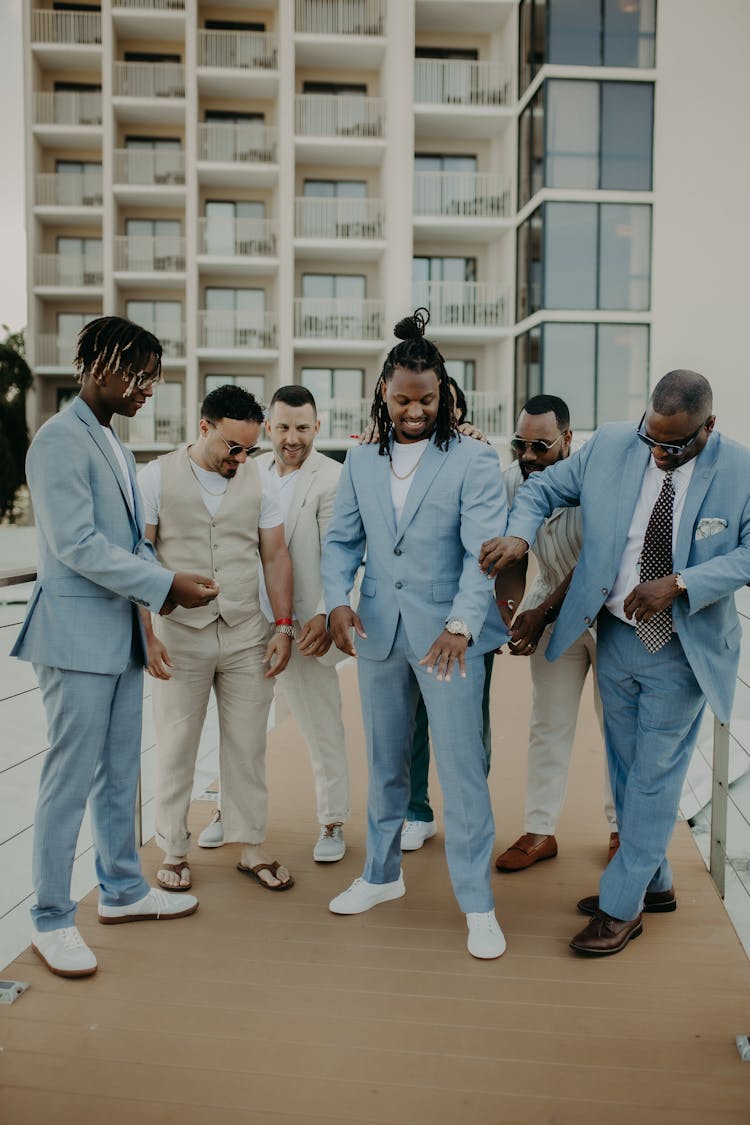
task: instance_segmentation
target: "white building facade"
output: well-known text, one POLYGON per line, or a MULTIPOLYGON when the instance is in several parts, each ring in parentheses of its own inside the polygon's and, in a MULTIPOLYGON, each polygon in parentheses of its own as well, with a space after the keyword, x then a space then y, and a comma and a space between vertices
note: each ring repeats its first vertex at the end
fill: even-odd
POLYGON ((673 366, 693 366, 713 381, 721 429, 742 439, 748 403, 743 324, 748 233, 743 190, 750 172, 745 115, 750 7, 741 0, 340 0, 259 0, 258 4, 188 0, 106 0, 100 5, 24 0, 29 319, 28 354, 37 379, 31 421, 36 427, 75 393, 70 359, 78 329, 102 313, 127 316, 153 330, 164 343, 164 382, 137 419, 123 423, 123 435, 144 458, 194 435, 202 396, 220 383, 238 381, 266 403, 278 385, 296 381, 310 387, 319 403, 324 435, 339 443, 360 429, 396 321, 419 305, 431 309, 430 332, 467 393, 475 422, 493 434, 508 433, 523 398, 543 390, 566 398, 578 431, 618 418, 639 419, 651 382, 673 366))

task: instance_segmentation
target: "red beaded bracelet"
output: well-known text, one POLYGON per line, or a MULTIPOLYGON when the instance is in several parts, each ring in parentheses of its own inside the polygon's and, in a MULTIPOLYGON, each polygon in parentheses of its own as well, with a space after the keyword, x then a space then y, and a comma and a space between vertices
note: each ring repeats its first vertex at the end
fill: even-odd
POLYGON ((294 621, 290 618, 280 618, 275 620, 275 626, 282 625, 292 625, 294 621))

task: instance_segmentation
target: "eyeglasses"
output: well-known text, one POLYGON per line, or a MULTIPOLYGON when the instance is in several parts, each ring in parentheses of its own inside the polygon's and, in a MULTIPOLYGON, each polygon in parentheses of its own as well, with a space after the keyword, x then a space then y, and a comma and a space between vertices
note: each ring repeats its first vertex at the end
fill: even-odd
POLYGON ((670 443, 659 442, 653 439, 643 432, 642 429, 645 419, 645 411, 637 427, 637 435, 640 440, 651 449, 658 447, 664 451, 668 456, 678 456, 694 442, 701 431, 705 427, 711 416, 708 417, 691 435, 684 439, 670 443))
POLYGON ((510 445, 513 450, 518 453, 522 453, 529 449, 536 454, 541 455, 551 450, 564 436, 562 431, 555 440, 551 442, 546 442, 541 439, 527 441, 516 435, 510 440, 510 445))
POLYGON ((143 392, 150 390, 156 383, 161 381, 162 375, 160 363, 153 372, 135 372, 123 370, 120 371, 122 378, 128 382, 128 386, 125 392, 125 396, 129 396, 135 388, 143 392))
POLYGON ((222 435, 217 426, 213 425, 217 433, 226 446, 229 457, 236 457, 243 453, 248 457, 252 456, 261 449, 259 445, 245 446, 239 443, 229 441, 222 435))

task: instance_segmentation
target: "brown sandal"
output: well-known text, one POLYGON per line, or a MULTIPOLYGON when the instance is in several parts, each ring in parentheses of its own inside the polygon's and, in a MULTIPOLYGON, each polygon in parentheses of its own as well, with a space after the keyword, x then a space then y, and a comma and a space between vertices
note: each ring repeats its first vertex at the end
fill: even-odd
POLYGON ((274 877, 278 878, 277 872, 281 865, 277 860, 270 863, 261 863, 252 867, 243 866, 240 862, 236 865, 238 870, 256 880, 264 889, 276 892, 280 891, 284 891, 290 888, 294 885, 294 880, 291 874, 286 882, 281 882, 277 885, 271 885, 260 876, 260 872, 265 870, 271 873, 274 877))
POLYGON ((156 876, 156 881, 161 888, 170 892, 181 892, 190 890, 192 886, 189 864, 184 860, 176 864, 162 863, 156 876), (159 877, 159 872, 166 871, 175 873, 180 880, 180 884, 176 885, 169 883, 159 877), (187 871, 188 882, 183 884, 182 880, 184 871, 187 871))

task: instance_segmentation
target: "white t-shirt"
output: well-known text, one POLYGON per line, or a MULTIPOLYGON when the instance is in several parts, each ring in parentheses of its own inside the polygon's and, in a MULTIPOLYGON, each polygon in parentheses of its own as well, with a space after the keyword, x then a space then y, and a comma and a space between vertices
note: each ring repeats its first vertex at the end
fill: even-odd
POLYGON ((119 465, 125 488, 128 503, 131 513, 134 514, 135 510, 135 503, 132 484, 126 460, 121 446, 110 427, 102 426, 101 427, 111 446, 119 465))
MULTIPOLYGON (((157 458, 143 467, 138 474, 138 484, 144 508, 145 524, 157 525, 161 494, 161 464, 157 458)), ((190 466, 198 485, 205 506, 211 516, 215 516, 219 509, 230 480, 217 473, 202 469, 190 458, 190 466)), ((260 475, 262 488, 261 507, 258 523, 258 528, 272 528, 284 523, 275 481, 262 471, 260 475)))
POLYGON ((416 467, 425 451, 430 439, 424 439, 417 442, 393 442, 391 453, 392 470, 390 474, 391 497, 397 525, 400 519, 408 493, 416 472, 416 467))
MULTIPOLYGON (((623 605, 625 598, 640 582, 640 558, 646 531, 653 508, 663 485, 665 472, 658 468, 651 456, 647 466, 629 530, 625 548, 622 555, 617 576, 605 604, 610 613, 634 627, 637 623, 635 618, 628 619, 625 615, 623 605)), ((673 553, 676 547, 678 532, 687 490, 695 467, 696 457, 673 470, 672 480, 675 491, 673 511, 673 553)))
MULTIPOLYGON (((279 476, 275 461, 271 460, 267 465, 258 467, 262 481, 267 477, 277 489, 282 516, 285 524, 288 515, 299 470, 295 470, 282 476, 279 476)), ((262 564, 259 559, 259 597, 261 610, 270 623, 274 623, 275 617, 267 591, 262 564)))

